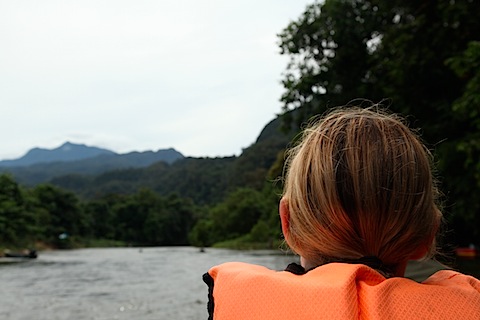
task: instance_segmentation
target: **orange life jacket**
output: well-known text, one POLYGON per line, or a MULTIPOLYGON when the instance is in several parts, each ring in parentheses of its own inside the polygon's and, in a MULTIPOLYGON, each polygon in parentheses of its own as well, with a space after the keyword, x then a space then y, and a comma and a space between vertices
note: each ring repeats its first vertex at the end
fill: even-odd
POLYGON ((223 320, 316 319, 460 319, 480 320, 480 281, 472 277, 457 272, 446 270, 439 271, 420 284, 407 278, 386 278, 373 269, 364 265, 339 263, 332 263, 321 266, 299 276, 287 271, 274 271, 261 266, 235 262, 230 262, 209 269, 210 289, 214 299, 210 302, 214 320, 223 320))

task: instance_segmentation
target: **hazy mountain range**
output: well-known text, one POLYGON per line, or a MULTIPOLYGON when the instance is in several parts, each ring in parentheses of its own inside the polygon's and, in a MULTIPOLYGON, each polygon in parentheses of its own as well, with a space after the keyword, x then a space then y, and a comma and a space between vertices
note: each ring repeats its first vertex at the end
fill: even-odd
POLYGON ((194 200, 198 203, 214 202, 221 199, 229 191, 242 186, 260 190, 268 176, 275 177, 280 174, 284 150, 300 128, 292 123, 288 131, 281 130, 284 114, 277 117, 264 126, 255 142, 243 150, 239 156, 215 158, 201 158, 185 157, 174 149, 118 154, 109 150, 67 142, 59 147, 51 150, 35 148, 19 159, 0 161, 0 173, 10 173, 17 182, 26 186, 34 186, 40 183, 49 183, 74 192, 86 198, 111 193, 133 193, 142 188, 148 188, 164 195, 174 193, 194 200))
POLYGON ((109 150, 82 144, 77 144, 66 142, 57 148, 51 149, 34 148, 30 150, 23 156, 17 159, 0 161, 0 172, 9 172, 23 181, 22 177, 29 176, 28 183, 36 183, 46 181, 55 176, 67 174, 83 174, 87 175, 98 174, 108 171, 121 169, 146 167, 154 163, 161 161, 170 164, 184 157, 181 153, 172 148, 155 151, 134 152, 119 154, 109 150))

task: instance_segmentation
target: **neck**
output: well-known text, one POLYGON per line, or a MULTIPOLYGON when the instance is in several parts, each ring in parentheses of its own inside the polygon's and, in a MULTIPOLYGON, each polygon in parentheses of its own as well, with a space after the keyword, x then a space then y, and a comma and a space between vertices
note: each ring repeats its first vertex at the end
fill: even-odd
POLYGON ((407 265, 408 262, 404 262, 397 265, 397 266, 394 270, 394 274, 392 274, 396 277, 404 277, 407 265))

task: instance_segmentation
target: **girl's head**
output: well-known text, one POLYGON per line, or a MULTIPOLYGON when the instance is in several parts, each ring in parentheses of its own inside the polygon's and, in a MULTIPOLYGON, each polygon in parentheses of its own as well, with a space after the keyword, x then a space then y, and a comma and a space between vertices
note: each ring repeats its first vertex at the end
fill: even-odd
POLYGON ((281 205, 282 224, 286 240, 291 249, 315 266, 331 261, 357 259, 366 256, 376 256, 387 266, 394 267, 411 259, 418 259, 435 250, 434 240, 441 218, 441 213, 436 204, 437 192, 432 176, 431 155, 419 139, 398 117, 370 109, 347 108, 335 110, 305 130, 304 135, 299 145, 290 150, 287 161, 284 193, 281 205))

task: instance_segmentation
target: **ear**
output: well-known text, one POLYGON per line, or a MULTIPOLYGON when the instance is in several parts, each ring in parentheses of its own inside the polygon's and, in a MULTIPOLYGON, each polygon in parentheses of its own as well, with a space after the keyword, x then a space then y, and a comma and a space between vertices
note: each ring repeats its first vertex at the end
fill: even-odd
POLYGON ((289 210, 288 201, 285 197, 280 200, 279 208, 279 212, 281 221, 282 231, 286 241, 288 241, 290 230, 290 214, 289 210))

